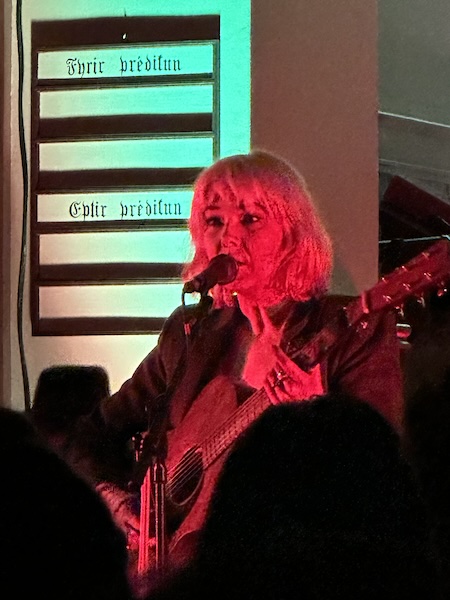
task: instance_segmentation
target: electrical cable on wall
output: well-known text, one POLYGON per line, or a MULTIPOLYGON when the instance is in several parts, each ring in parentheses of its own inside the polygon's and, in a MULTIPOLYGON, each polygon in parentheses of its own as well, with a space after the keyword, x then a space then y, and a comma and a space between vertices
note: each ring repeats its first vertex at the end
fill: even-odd
POLYGON ((22 0, 17 0, 16 9, 16 25, 18 56, 18 121, 23 183, 23 206, 22 229, 20 262, 18 283, 17 302, 17 328, 22 374, 25 410, 31 409, 31 401, 29 381, 24 349, 23 328, 23 305, 27 250, 27 230, 29 195, 28 169, 24 129, 23 106, 24 55, 23 47, 22 6, 22 0))

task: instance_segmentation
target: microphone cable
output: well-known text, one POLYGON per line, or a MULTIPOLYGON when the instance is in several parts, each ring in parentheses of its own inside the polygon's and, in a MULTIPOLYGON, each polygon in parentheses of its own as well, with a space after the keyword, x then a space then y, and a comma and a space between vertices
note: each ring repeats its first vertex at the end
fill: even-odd
POLYGON ((23 309, 24 291, 27 256, 27 231, 29 196, 29 181, 24 126, 23 103, 24 67, 23 33, 22 14, 22 0, 17 0, 16 7, 16 26, 18 61, 18 123, 23 185, 23 206, 21 247, 17 299, 17 329, 22 375, 24 398, 24 404, 26 412, 31 409, 31 397, 28 372, 24 348, 23 315, 23 309))

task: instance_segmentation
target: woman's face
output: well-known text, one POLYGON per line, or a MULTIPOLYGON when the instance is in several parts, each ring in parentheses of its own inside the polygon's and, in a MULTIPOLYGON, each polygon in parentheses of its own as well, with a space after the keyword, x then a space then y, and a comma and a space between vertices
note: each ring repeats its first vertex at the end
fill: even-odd
POLYGON ((275 273, 282 261, 283 232, 281 223, 276 220, 272 212, 262 203, 255 198, 245 196, 241 199, 230 193, 212 195, 211 200, 204 210, 203 214, 204 224, 204 238, 203 243, 209 260, 222 253, 231 255, 237 262, 239 268, 237 277, 233 283, 229 284, 229 288, 257 302, 264 290, 270 288, 273 283, 275 273))

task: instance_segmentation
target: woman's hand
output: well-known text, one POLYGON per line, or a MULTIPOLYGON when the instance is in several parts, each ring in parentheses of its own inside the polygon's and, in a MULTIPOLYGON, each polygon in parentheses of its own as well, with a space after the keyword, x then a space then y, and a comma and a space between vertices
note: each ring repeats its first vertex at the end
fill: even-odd
POLYGON ((320 365, 316 366, 310 373, 305 372, 288 357, 279 347, 282 336, 283 326, 276 326, 270 318, 266 308, 246 302, 244 298, 240 297, 239 302, 242 311, 250 321, 255 338, 249 352, 243 375, 248 384, 256 388, 264 387, 270 400, 274 405, 283 402, 305 400, 324 393, 320 369, 320 365))
POLYGON ((321 395, 324 393, 321 375, 320 365, 315 366, 310 373, 305 372, 298 366, 278 347, 273 347, 273 351, 276 357, 275 365, 268 373, 264 384, 264 388, 272 404, 278 404, 282 402, 307 400, 314 396, 321 395))
POLYGON ((96 489, 108 508, 115 523, 122 530, 126 537, 128 547, 131 549, 137 548, 139 541, 140 518, 139 517, 139 501, 136 495, 132 494, 109 482, 102 482, 96 485, 96 489))

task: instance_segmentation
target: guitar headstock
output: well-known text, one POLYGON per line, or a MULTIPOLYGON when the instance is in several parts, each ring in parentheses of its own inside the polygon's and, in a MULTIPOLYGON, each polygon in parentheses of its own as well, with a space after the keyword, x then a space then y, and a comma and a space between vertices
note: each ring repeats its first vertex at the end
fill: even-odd
POLYGON ((442 294, 450 280, 450 241, 442 239, 430 246, 405 264, 397 268, 389 274, 381 278, 377 284, 369 290, 365 291, 345 308, 346 317, 349 324, 354 324, 364 319, 365 315, 391 308, 400 308, 408 298, 422 296, 431 290, 442 294))

